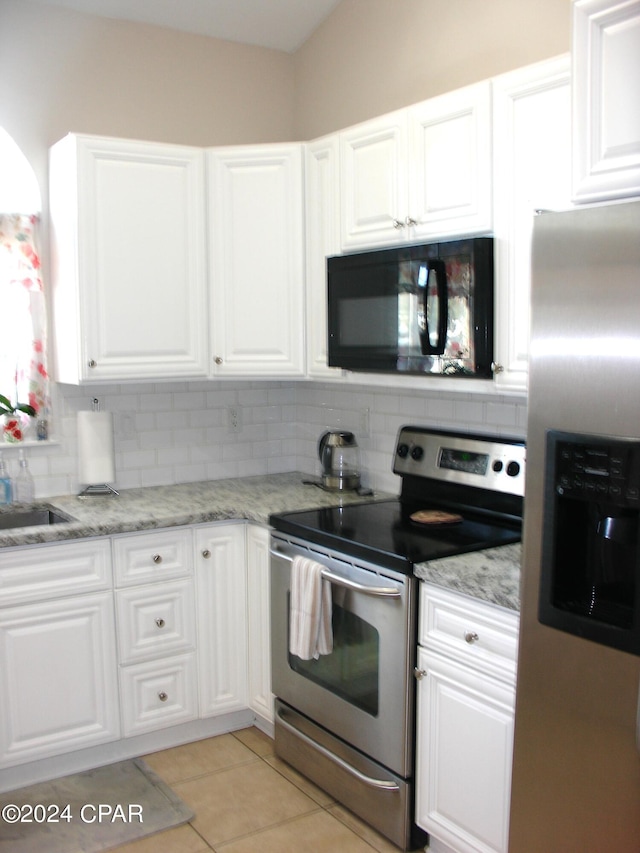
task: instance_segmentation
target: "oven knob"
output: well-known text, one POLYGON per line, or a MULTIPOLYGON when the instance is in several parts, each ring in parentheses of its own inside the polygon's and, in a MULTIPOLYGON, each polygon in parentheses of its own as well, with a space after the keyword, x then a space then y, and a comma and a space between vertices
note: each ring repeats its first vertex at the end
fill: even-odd
POLYGON ((423 448, 419 446, 414 446, 411 451, 411 456, 415 461, 419 461, 423 458, 424 452, 423 448))
POLYGON ((397 451, 397 455, 402 458, 404 458, 408 455, 409 451, 409 449, 408 445, 403 443, 398 446, 397 451))
POLYGON ((506 471, 508 476, 512 477, 516 477, 520 472, 520 465, 517 461, 512 461, 508 463, 506 471))
POLYGON ((494 472, 499 473, 503 468, 503 462, 500 460, 495 460, 493 463, 492 468, 494 472))

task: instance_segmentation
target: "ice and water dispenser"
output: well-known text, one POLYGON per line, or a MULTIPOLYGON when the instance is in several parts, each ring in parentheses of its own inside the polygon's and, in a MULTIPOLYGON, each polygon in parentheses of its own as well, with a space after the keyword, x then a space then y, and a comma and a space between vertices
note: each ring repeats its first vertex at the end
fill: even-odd
POLYGON ((584 435, 550 430, 547 434, 541 577, 539 616, 540 622, 599 643, 640 655, 640 440, 584 435))

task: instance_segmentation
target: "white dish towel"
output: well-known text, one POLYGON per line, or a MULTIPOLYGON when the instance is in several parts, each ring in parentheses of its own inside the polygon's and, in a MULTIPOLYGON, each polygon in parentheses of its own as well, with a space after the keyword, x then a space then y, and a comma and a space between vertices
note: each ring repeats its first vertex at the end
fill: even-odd
POLYGON ((290 653, 302 659, 307 660, 331 653, 333 649, 331 583, 322 579, 323 565, 313 560, 297 555, 292 562, 291 573, 290 621, 289 648, 290 653))

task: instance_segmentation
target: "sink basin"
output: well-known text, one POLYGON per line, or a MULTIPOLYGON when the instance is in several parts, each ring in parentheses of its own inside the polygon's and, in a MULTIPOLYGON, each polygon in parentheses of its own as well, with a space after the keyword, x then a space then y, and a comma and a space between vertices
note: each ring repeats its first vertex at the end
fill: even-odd
POLYGON ((50 508, 40 508, 10 509, 4 512, 0 512, 0 530, 4 530, 36 526, 49 525, 61 523, 69 523, 72 519, 50 508))

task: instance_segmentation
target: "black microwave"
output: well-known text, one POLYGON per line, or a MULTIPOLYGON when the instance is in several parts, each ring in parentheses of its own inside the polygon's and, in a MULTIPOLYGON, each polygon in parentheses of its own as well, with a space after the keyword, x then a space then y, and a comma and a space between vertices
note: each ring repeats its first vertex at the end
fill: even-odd
POLYGON ((493 237, 482 237, 333 256, 327 259, 328 315, 328 365, 356 371, 487 378, 492 376, 493 348, 494 282, 493 237))

